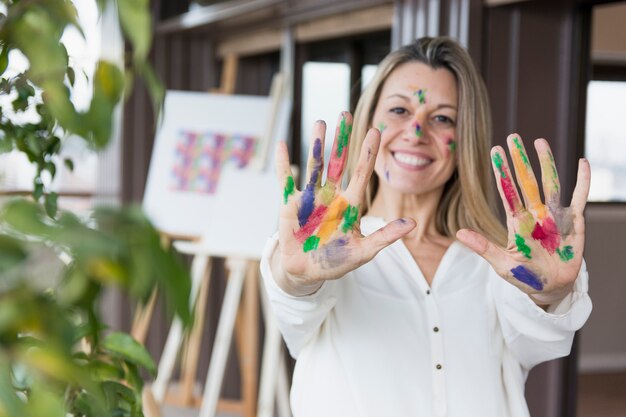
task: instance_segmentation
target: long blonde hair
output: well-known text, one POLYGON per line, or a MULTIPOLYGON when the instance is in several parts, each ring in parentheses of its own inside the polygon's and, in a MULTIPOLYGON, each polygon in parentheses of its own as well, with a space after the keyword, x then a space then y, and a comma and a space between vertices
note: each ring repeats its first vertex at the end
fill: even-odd
MULTIPOLYGON (((500 244, 506 244, 506 234, 493 209, 495 194, 490 181, 491 171, 490 161, 491 133, 491 120, 487 93, 483 82, 466 50, 453 39, 445 37, 430 38, 426 37, 390 53, 379 65, 375 76, 363 93, 357 105, 354 117, 351 145, 350 159, 348 163, 347 174, 349 179, 356 166, 359 150, 368 129, 372 127, 372 119, 383 86, 389 75, 400 65, 410 62, 421 62, 435 69, 444 68, 448 70, 455 76, 458 92, 458 112, 456 128, 457 146, 457 168, 444 187, 444 191, 436 214, 436 229, 445 236, 453 237, 460 228, 469 228, 485 235, 500 244)), ((366 195, 366 211, 369 209, 378 189, 378 177, 373 174, 366 195)))

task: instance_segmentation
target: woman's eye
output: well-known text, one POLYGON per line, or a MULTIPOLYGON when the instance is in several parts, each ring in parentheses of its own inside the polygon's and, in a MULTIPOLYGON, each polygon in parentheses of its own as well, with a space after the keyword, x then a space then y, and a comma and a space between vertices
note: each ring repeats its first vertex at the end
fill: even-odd
POLYGON ((402 115, 407 114, 407 109, 400 107, 395 107, 390 109, 390 112, 397 115, 402 115))
POLYGON ((454 121, 450 118, 446 116, 440 115, 434 117, 435 121, 439 123, 442 123, 450 125, 454 125, 454 121))

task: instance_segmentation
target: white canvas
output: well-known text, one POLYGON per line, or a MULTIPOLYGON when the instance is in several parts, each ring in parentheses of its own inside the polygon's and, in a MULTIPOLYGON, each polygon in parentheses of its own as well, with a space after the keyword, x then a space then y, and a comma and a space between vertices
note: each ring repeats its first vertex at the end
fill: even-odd
POLYGON ((165 101, 163 120, 155 140, 143 203, 144 209, 158 230, 173 236, 201 237, 205 225, 221 192, 220 182, 224 171, 229 169, 246 171, 252 162, 245 167, 238 166, 243 157, 222 162, 216 179, 214 165, 207 161, 213 161, 212 146, 219 140, 222 145, 221 151, 225 157, 233 156, 224 149, 228 143, 242 143, 251 138, 261 140, 269 122, 270 98, 258 96, 237 96, 192 92, 168 91, 165 101))

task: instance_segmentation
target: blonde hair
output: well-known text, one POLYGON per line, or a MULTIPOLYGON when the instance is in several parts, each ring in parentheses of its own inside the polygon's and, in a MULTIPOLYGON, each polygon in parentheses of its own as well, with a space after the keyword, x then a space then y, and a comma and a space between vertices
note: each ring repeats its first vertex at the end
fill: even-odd
MULTIPOLYGON (((445 37, 430 38, 426 37, 392 52, 379 64, 376 74, 362 95, 357 105, 354 117, 351 145, 350 159, 348 163, 347 174, 349 179, 355 169, 360 147, 368 129, 372 127, 372 119, 383 85, 391 73, 402 64, 410 62, 421 62, 435 69, 444 68, 448 70, 456 77, 458 95, 458 111, 456 127, 457 147, 456 145, 457 169, 445 185, 436 216, 436 229, 445 236, 453 237, 460 228, 469 228, 483 234, 501 245, 506 243, 506 234, 493 209, 495 194, 490 182, 491 172, 490 154, 491 140, 491 121, 488 98, 485 86, 468 53, 453 39, 445 37)), ((378 188, 378 177, 373 174, 366 193, 366 212, 370 207, 378 188)))

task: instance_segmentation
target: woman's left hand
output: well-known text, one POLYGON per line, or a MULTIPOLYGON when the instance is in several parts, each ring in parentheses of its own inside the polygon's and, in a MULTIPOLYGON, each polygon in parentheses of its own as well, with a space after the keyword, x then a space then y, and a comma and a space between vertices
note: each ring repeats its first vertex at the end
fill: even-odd
POLYGON ((540 306, 546 306, 558 302, 571 292, 581 267, 585 232, 583 212, 590 187, 590 165, 584 158, 579 161, 577 180, 570 207, 562 207, 560 203, 560 185, 554 159, 546 139, 535 140, 535 146, 540 162, 545 205, 541 200, 536 179, 520 136, 513 134, 506 139, 515 170, 516 178, 524 199, 523 205, 508 166, 506 153, 502 147, 493 147, 491 154, 494 174, 506 213, 508 233, 508 244, 506 248, 499 247, 478 233, 467 229, 458 230, 457 238, 488 261, 499 275, 526 293, 540 306))

